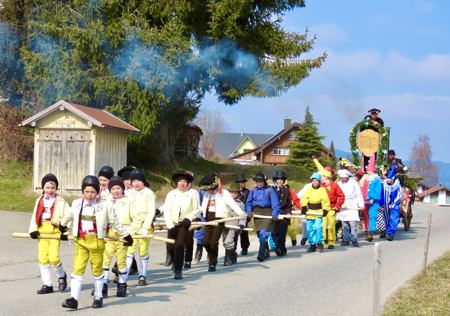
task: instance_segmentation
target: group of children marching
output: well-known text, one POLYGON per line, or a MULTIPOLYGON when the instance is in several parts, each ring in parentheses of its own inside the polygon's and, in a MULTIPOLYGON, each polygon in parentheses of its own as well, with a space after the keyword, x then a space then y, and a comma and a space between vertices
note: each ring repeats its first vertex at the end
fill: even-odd
POLYGON ((77 309, 86 266, 90 262, 95 285, 92 292, 94 299, 92 308, 103 307, 103 300, 108 294, 109 273, 114 255, 116 264, 117 297, 125 297, 127 292, 127 279, 138 251, 137 269, 139 273, 138 286, 147 285, 147 269, 149 261, 149 236, 158 225, 167 229, 167 237, 175 241, 166 245, 166 264, 172 267, 175 279, 183 279, 183 269, 190 269, 192 261, 200 262, 204 248, 208 255, 208 272, 214 272, 218 263, 219 245, 221 239, 225 249, 224 266, 230 266, 237 262, 237 247, 240 236, 241 255, 247 255, 249 246, 248 225, 251 220, 259 242, 257 260, 261 262, 269 258, 271 249, 280 257, 287 255, 286 238, 290 237, 294 247, 297 243, 296 222, 302 216, 302 234, 301 245, 309 244, 308 252, 323 251, 325 245, 332 250, 336 244, 336 227, 341 223, 343 232, 341 246, 359 246, 357 231, 361 213, 364 218, 368 241, 373 241, 375 232, 380 231, 380 236, 392 241, 400 219, 401 186, 395 176, 395 165, 384 180, 377 175, 375 157, 371 157, 365 173, 360 170, 354 175, 347 169, 337 170, 338 182, 333 181, 334 173, 331 168, 325 168, 314 158, 318 171, 310 175, 311 182, 296 194, 287 184, 287 175, 282 171, 277 171, 272 174, 273 185, 269 186, 265 175, 259 171, 253 178, 256 185, 250 190, 245 187, 247 180, 242 174, 229 187, 223 187, 219 175, 214 173, 206 175, 200 182, 200 192, 192 188, 194 176, 191 171, 179 171, 172 176, 174 189, 168 193, 163 204, 157 210, 155 195, 149 187, 143 170, 130 167, 122 168, 115 177, 114 170, 108 166, 101 168, 97 177, 90 175, 84 178, 81 185, 82 197, 73 201, 71 208, 57 192, 59 180, 52 174, 47 174, 41 179, 43 192, 36 202, 29 229, 30 237, 38 240, 38 258, 43 284, 37 294, 53 293, 51 265, 58 276, 58 290, 64 292, 67 286, 67 276, 59 256, 60 240, 68 240, 68 230, 73 237, 75 249, 73 269, 70 280, 70 297, 63 302, 62 306, 70 309, 77 309), (61 238, 40 238, 42 234, 58 234, 61 238), (197 242, 197 251, 193 257, 194 235, 197 242))

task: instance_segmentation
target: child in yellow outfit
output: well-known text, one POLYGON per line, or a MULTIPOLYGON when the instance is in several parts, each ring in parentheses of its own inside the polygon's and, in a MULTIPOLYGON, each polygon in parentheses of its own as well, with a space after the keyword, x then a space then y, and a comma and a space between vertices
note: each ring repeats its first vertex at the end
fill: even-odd
POLYGON ((59 233, 58 227, 61 219, 65 213, 69 211, 69 206, 65 200, 60 196, 55 193, 58 188, 58 181, 56 176, 52 174, 46 174, 41 181, 41 185, 43 193, 36 201, 30 223, 29 230, 30 237, 34 239, 38 239, 38 258, 43 286, 36 292, 39 294, 45 294, 53 292, 50 267, 51 264, 58 276, 58 288, 61 293, 67 288, 67 275, 63 268, 59 255, 60 243, 60 239, 39 239, 40 234, 50 234, 59 233))
MULTIPOLYGON (((117 176, 113 176, 109 181, 108 188, 112 195, 112 199, 106 202, 108 208, 112 208, 113 212, 117 215, 121 224, 128 229, 128 232, 132 235, 136 234, 141 227, 144 220, 144 213, 139 213, 137 209, 132 209, 130 201, 128 197, 124 196, 124 191, 125 187, 123 179, 117 176)), ((108 289, 108 277, 111 261, 113 256, 116 255, 116 260, 119 273, 117 289, 117 297, 125 297, 126 293, 128 276, 126 261, 128 247, 124 245, 122 241, 108 241, 105 246, 105 251, 103 257, 103 283, 103 296, 106 297, 108 289)), ((107 235, 118 237, 118 235, 110 228, 107 235)))
MULTIPOLYGON (((152 232, 152 223, 155 216, 156 208, 155 206, 156 200, 155 194, 148 187, 148 186, 143 169, 135 169, 131 171, 130 176, 134 190, 130 193, 129 197, 131 202, 131 207, 139 213, 143 213, 144 221, 137 234, 140 235, 146 235, 152 232)), ((138 286, 145 286, 147 277, 147 268, 149 260, 149 253, 150 239, 139 239, 134 241, 132 246, 128 247, 126 263, 127 263, 127 269, 129 272, 136 249, 139 251, 140 261, 139 277, 138 286)))
POLYGON ((82 282, 88 260, 91 264, 91 270, 95 280, 95 287, 93 308, 99 308, 103 306, 103 297, 102 293, 103 283, 103 255, 105 247, 105 238, 108 225, 110 225, 125 241, 128 246, 133 241, 127 230, 121 225, 117 216, 111 208, 107 208, 105 203, 100 203, 97 198, 100 188, 100 184, 97 177, 89 175, 84 178, 82 182, 82 188, 83 198, 74 200, 71 209, 61 220, 59 228, 62 240, 67 240, 67 235, 63 234, 67 231, 67 226, 72 222, 72 233, 74 237, 75 251, 73 272, 71 276, 71 297, 63 302, 62 307, 73 309, 77 309, 79 297, 81 293, 82 282))

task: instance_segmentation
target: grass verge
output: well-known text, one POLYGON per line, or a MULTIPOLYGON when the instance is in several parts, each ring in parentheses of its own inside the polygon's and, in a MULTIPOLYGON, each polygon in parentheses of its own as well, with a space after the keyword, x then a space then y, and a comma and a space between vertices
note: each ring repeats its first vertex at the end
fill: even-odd
POLYGON ((419 275, 414 278, 406 285, 396 292, 393 297, 389 299, 384 308, 383 316, 412 316, 421 315, 446 316, 450 315, 450 252, 448 252, 428 266, 426 275, 419 275))

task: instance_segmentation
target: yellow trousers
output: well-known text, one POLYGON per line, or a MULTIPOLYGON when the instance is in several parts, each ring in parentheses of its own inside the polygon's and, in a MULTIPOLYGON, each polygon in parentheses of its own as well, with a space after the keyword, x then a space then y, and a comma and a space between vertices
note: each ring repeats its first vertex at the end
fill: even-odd
POLYGON ((105 241, 102 239, 98 239, 96 234, 86 235, 85 239, 79 238, 75 238, 75 250, 74 263, 73 274, 83 276, 85 272, 86 267, 88 260, 90 260, 91 266, 91 270, 94 277, 100 277, 103 273, 103 258, 105 247, 105 241))
POLYGON ((103 268, 105 269, 109 269, 113 256, 116 255, 116 260, 118 268, 120 271, 126 270, 126 261, 127 251, 128 247, 124 246, 122 241, 108 241, 107 243, 106 241, 105 249, 103 257, 103 268))
MULTIPOLYGON (((57 266, 61 263, 59 255, 60 243, 60 239, 38 239, 38 258, 39 264, 43 265, 52 264, 53 266, 57 266)), ((45 221, 41 223, 38 229, 40 234, 60 234, 58 227, 54 227, 49 221, 45 221)))
POLYGON ((328 212, 326 217, 323 217, 323 236, 324 240, 328 240, 328 244, 331 245, 335 245, 336 236, 335 221, 336 223, 335 216, 335 211, 333 210, 328 212))
MULTIPOLYGON (((136 251, 137 248, 138 250, 140 258, 141 257, 147 257, 149 254, 150 239, 134 239, 133 244, 132 246, 128 247, 127 253, 129 254, 133 254, 134 255, 136 251)), ((153 229, 148 230, 148 234, 152 234, 153 233, 153 229)))
POLYGON ((291 218, 290 221, 290 226, 289 224, 287 234, 291 240, 295 240, 297 239, 296 224, 296 220, 295 218, 291 218))

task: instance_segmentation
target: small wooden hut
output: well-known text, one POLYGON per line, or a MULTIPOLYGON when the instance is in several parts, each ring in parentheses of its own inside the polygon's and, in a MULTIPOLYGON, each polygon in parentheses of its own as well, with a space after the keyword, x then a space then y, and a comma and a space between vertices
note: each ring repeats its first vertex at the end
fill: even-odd
POLYGON ((67 195, 79 194, 83 177, 89 174, 96 175, 101 167, 109 164, 116 171, 127 164, 127 137, 129 133, 140 133, 138 129, 134 127, 106 111, 61 100, 22 122, 20 126, 31 126, 35 128, 34 137, 33 186, 34 191, 41 191, 41 178, 47 173, 54 173, 59 179, 60 194, 67 195))

